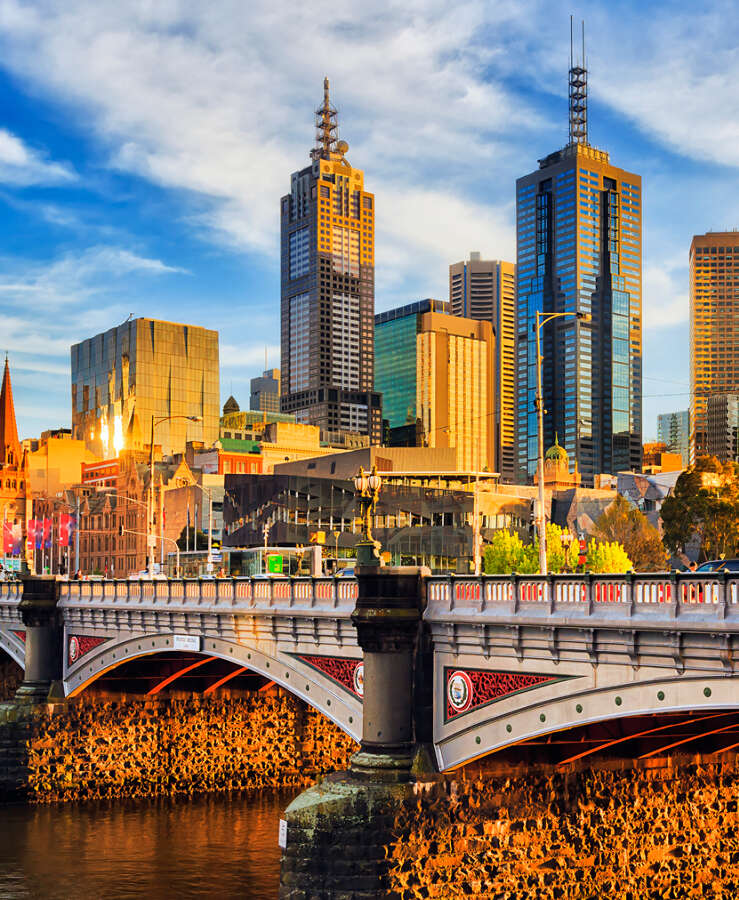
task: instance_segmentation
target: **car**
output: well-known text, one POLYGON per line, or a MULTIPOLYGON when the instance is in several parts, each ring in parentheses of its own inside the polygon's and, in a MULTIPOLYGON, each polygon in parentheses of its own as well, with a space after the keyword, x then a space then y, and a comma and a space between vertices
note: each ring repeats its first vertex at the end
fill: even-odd
POLYGON ((343 568, 337 573, 337 577, 344 578, 351 578, 355 577, 355 570, 354 566, 348 566, 343 568))
POLYGON ((695 570, 695 574, 700 574, 716 572, 722 572, 739 573, 739 559, 733 558, 731 559, 715 560, 707 561, 702 564, 695 570))

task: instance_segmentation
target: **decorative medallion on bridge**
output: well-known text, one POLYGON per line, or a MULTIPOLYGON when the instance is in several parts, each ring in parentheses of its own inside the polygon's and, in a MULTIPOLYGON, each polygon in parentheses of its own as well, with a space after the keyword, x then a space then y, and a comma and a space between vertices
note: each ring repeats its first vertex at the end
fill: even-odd
POLYGON ((68 641, 68 664, 72 665, 89 652, 108 640, 110 638, 93 636, 71 635, 68 641))
POLYGON ((13 630, 11 633, 20 641, 24 643, 26 642, 26 631, 13 630))
POLYGON ((351 658, 328 657, 318 656, 297 656, 298 659, 327 676, 360 699, 363 699, 363 689, 364 670, 363 661, 351 658))
POLYGON ((556 682, 563 681, 576 676, 554 676, 522 673, 500 672, 445 668, 446 688, 446 721, 457 716, 511 695, 556 682))

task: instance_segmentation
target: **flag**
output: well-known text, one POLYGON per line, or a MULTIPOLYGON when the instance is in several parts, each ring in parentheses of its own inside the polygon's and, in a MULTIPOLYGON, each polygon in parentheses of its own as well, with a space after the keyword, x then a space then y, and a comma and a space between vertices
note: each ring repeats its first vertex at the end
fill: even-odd
POLYGON ((49 518, 44 518, 43 523, 43 545, 44 549, 50 549, 52 544, 52 520, 49 518))
POLYGON ((34 520, 35 524, 34 531, 34 545, 36 550, 42 549, 43 545, 43 540, 44 520, 38 519, 34 520))
POLYGON ((7 556, 12 554, 13 542, 13 527, 12 523, 8 521, 3 521, 3 554, 7 556))
POLYGON ((35 542, 36 519, 30 519, 27 524, 27 541, 29 550, 33 549, 35 542))
POLYGON ((68 547, 70 544, 71 533, 70 524, 73 517, 68 514, 61 513, 59 519, 59 529, 58 542, 60 547, 68 547))
POLYGON ((22 553, 22 544, 23 542, 22 527, 21 523, 12 524, 12 556, 20 556, 22 553))

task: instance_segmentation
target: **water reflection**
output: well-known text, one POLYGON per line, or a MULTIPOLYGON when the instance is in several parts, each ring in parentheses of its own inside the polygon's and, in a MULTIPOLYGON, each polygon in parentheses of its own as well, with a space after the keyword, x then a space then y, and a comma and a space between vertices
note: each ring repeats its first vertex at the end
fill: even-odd
POLYGON ((230 796, 213 795, 195 798, 144 802, 124 801, 108 804, 37 806, 12 805, 0 807, 0 898, 41 898, 53 900, 143 897, 151 898, 232 897, 260 900, 277 897, 279 874, 278 822, 281 812, 297 792, 263 792, 230 796))

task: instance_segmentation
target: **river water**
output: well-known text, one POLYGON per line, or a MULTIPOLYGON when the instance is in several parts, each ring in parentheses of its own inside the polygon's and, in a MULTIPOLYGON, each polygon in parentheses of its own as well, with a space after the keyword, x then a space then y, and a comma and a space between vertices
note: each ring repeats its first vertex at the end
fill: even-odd
POLYGON ((240 898, 244 900, 270 900, 277 897, 279 878, 278 822, 282 811, 298 792, 262 792, 232 796, 207 795, 189 799, 118 802, 101 804, 38 806, 0 805, 0 899, 41 898, 45 900, 105 900, 109 898, 240 898))

